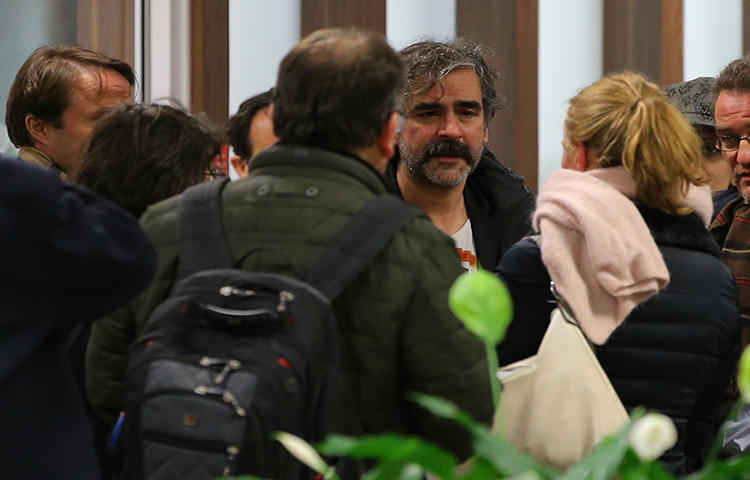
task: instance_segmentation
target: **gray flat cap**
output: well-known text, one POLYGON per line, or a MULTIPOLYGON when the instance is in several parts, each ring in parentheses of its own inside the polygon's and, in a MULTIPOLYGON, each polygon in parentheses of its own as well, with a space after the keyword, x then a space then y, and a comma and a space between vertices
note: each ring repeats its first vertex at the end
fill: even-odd
POLYGON ((713 77, 699 77, 695 79, 670 85, 663 90, 665 94, 685 116, 692 125, 703 125, 715 127, 714 112, 714 104, 715 98, 713 89, 715 81, 713 77))

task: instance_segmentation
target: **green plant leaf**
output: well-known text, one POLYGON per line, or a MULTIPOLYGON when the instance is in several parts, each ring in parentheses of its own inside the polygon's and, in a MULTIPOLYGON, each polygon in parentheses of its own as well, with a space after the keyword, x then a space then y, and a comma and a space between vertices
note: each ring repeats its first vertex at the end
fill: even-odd
POLYGON ((495 345, 503 339, 507 328, 512 318, 512 302, 509 292, 503 283, 493 274, 481 269, 475 272, 462 274, 456 280, 449 291, 449 305, 456 316, 461 319, 467 329, 488 343, 495 345))
POLYGON ((736 457, 706 465, 702 470, 685 478, 685 480, 746 480, 750 479, 750 456, 736 457))
MULTIPOLYGON (((633 411, 630 421, 614 434, 603 439, 589 455, 576 464, 569 468, 559 480, 578 480, 582 479, 593 480, 606 480, 612 478, 629 449, 629 435, 632 424, 643 416, 644 410, 639 408, 633 411)), ((633 453, 637 463, 641 464, 639 458, 633 453)))
POLYGON ((477 422, 469 415, 457 408, 453 403, 438 397, 417 393, 411 393, 407 397, 419 404, 435 415, 443 418, 452 419, 468 429, 472 433, 475 454, 479 457, 487 460, 503 476, 519 474, 530 471, 535 471, 543 478, 553 478, 557 473, 538 463, 530 456, 521 452, 506 440, 492 434, 487 427, 477 422))
POLYGON ((483 458, 479 457, 473 457, 470 461, 469 471, 459 476, 462 480, 495 480, 502 477, 500 473, 490 462, 483 458))
POLYGON ((453 420, 471 431, 479 425, 472 417, 459 409, 451 402, 440 397, 421 393, 410 393, 406 395, 408 399, 414 401, 434 415, 439 417, 453 420))
POLYGON ((348 456, 355 458, 377 459, 381 461, 376 469, 400 472, 407 464, 416 464, 444 479, 455 479, 455 469, 457 465, 457 461, 454 455, 435 445, 417 437, 386 433, 381 435, 355 438, 331 435, 318 447, 325 455, 348 456))

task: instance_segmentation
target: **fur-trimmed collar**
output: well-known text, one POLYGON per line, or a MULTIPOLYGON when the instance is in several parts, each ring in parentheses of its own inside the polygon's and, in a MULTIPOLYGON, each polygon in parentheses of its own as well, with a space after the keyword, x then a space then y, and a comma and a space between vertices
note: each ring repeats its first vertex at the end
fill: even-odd
POLYGON ((704 226, 700 217, 694 213, 679 216, 671 215, 660 210, 639 205, 638 209, 651 232, 658 246, 668 246, 707 252, 715 256, 719 256, 720 248, 709 231, 704 226))

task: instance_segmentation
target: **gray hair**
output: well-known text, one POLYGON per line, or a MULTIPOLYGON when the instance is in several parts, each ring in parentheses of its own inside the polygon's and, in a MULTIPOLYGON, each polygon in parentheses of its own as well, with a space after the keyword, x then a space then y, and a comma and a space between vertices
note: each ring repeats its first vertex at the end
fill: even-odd
POLYGON ((424 94, 436 85, 448 74, 459 68, 472 68, 480 81, 482 100, 485 122, 489 122, 494 116, 497 110, 502 107, 502 100, 498 95, 495 85, 495 81, 498 75, 485 60, 481 46, 459 38, 448 42, 440 42, 432 40, 425 40, 406 47, 400 53, 407 69, 407 81, 405 91, 405 97, 424 94))

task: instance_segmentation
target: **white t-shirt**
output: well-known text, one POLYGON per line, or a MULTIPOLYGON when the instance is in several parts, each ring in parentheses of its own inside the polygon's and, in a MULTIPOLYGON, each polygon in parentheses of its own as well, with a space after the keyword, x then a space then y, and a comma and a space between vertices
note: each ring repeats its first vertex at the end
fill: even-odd
POLYGON ((470 220, 468 218, 466 222, 456 233, 450 236, 453 239, 460 257, 463 268, 468 272, 475 272, 477 269, 477 259, 470 220))

